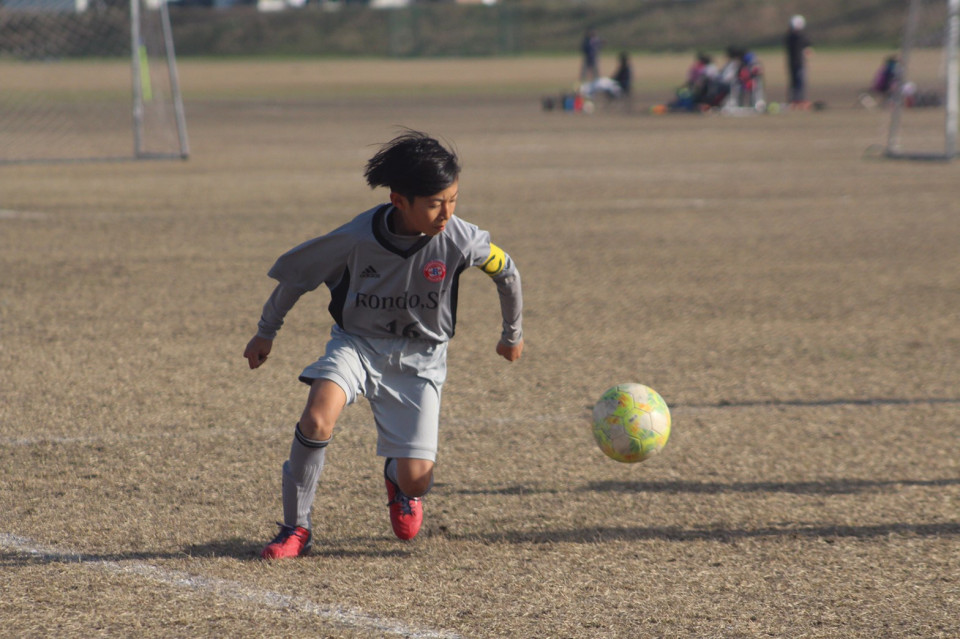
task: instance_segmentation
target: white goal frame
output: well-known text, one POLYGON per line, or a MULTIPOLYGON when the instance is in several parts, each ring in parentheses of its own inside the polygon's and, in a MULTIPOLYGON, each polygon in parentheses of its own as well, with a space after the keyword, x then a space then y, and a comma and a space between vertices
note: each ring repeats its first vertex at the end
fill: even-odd
POLYGON ((116 5, 99 0, 0 0, 0 70, 5 80, 0 87, 0 164, 87 162, 162 159, 187 159, 190 153, 185 114, 167 0, 126 0, 116 5))
MULTIPOLYGON (((960 38, 960 0, 944 0, 947 5, 947 17, 944 32, 944 45, 945 78, 943 148, 942 152, 931 151, 919 152, 906 149, 902 141, 902 123, 903 111, 906 107, 904 90, 904 82, 900 82, 896 92, 894 104, 890 119, 885 156, 894 159, 948 161, 957 157, 958 111, 960 104, 960 57, 958 57, 958 46, 960 38)), ((909 80, 911 51, 916 42, 921 0, 910 0, 901 52, 901 80, 909 80)))
POLYGON ((170 81, 171 93, 179 146, 179 154, 163 153, 151 153, 144 147, 143 132, 144 104, 142 52, 142 40, 140 14, 140 0, 130 0, 131 14, 131 54, 133 97, 133 117, 134 157, 138 159, 189 158, 189 145, 187 135, 185 113, 176 62, 173 39, 167 0, 154 0, 160 15, 160 23, 170 81))

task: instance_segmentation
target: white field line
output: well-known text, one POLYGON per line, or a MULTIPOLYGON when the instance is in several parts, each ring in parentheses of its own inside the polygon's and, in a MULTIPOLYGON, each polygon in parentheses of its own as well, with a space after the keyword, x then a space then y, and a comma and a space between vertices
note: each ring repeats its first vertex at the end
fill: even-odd
POLYGON ((372 632, 378 636, 387 635, 428 639, 459 639, 459 635, 449 632, 411 627, 399 621, 373 616, 358 610, 337 605, 319 604, 309 599, 249 587, 239 582, 169 570, 141 562, 119 562, 93 558, 76 552, 40 546, 28 539, 10 534, 0 532, 0 547, 47 561, 78 564, 85 568, 99 570, 110 574, 131 575, 176 588, 211 594, 219 598, 271 609, 289 611, 303 615, 316 617, 342 627, 372 632))

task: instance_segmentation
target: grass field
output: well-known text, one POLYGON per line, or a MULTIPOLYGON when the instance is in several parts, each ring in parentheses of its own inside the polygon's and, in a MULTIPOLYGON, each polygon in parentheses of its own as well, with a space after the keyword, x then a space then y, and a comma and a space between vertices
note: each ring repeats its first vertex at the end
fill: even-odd
MULTIPOLYGON (((540 111, 540 95, 570 86, 577 60, 182 62, 192 154, 188 162, 0 166, 0 637, 720 637, 960 637, 960 183, 957 165, 879 161, 864 151, 883 140, 888 115, 852 107, 880 59, 875 53, 819 53, 812 71, 812 95, 830 105, 825 111, 751 117, 649 116, 643 106, 666 99, 687 58, 636 60, 640 90, 631 113, 613 105, 588 115, 540 111), (524 278, 526 351, 511 365, 495 356, 499 320, 495 289, 481 273, 464 275, 443 410, 436 487, 427 499, 425 528, 414 542, 398 542, 391 534, 369 407, 363 402, 345 412, 331 446, 314 513, 315 552, 302 560, 266 564, 255 557, 280 518, 280 469, 307 391, 295 378, 322 350, 330 323, 323 291, 307 297, 291 313, 266 366, 250 372, 241 354, 272 286, 265 272, 280 253, 385 199, 362 184, 363 162, 403 124, 454 142, 465 164, 458 215, 483 227, 516 259, 524 278), (638 381, 658 390, 673 409, 673 435, 662 455, 641 465, 620 465, 603 457, 589 436, 588 408, 609 385, 638 381)), ((781 62, 768 61, 771 94, 783 96, 781 62)))

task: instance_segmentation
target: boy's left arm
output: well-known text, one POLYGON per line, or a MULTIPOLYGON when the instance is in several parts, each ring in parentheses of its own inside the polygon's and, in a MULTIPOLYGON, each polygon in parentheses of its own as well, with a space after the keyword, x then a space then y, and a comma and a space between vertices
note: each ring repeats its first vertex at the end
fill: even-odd
POLYGON ((486 260, 478 267, 491 277, 497 286, 503 322, 502 334, 496 348, 497 353, 509 361, 515 361, 521 356, 523 348, 522 321, 522 292, 520 274, 514 262, 504 251, 494 244, 490 242, 490 253, 486 260))

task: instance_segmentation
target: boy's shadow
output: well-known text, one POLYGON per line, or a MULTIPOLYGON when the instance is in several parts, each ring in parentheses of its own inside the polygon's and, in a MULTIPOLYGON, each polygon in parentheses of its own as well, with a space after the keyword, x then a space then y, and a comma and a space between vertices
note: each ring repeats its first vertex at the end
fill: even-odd
MULTIPOLYGON (((7 567, 11 568, 47 564, 107 564, 129 562, 147 562, 159 560, 232 558, 241 561, 259 561, 263 542, 239 537, 233 537, 183 547, 181 551, 139 551, 108 553, 65 552, 54 549, 34 549, 26 551, 0 548, 0 568, 7 567)), ((337 559, 360 558, 408 557, 414 549, 400 548, 385 548, 381 542, 386 541, 387 537, 380 539, 365 537, 345 540, 335 545, 327 544, 315 544, 308 557, 319 557, 337 559)))
MULTIPOLYGON (((345 540, 335 545, 325 542, 319 543, 315 541, 313 546, 307 557, 319 557, 344 559, 359 557, 377 558, 392 557, 407 557, 411 551, 402 548, 385 549, 379 544, 370 542, 378 542, 375 538, 359 538, 354 540, 345 540), (366 548, 363 542, 368 542, 366 548)), ((230 539, 213 541, 188 546, 183 549, 184 555, 197 558, 232 558, 243 561, 260 559, 260 555, 264 542, 256 542, 243 538, 235 537, 230 539)))

